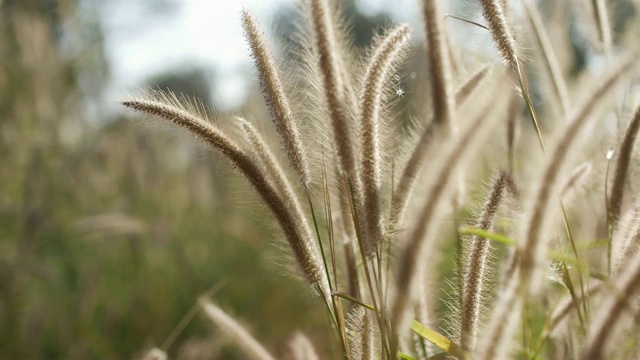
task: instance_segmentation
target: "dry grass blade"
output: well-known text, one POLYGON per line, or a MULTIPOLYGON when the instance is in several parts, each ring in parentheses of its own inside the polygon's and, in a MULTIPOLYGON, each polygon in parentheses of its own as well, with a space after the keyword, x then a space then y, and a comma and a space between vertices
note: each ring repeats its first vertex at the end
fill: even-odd
POLYGON ((552 81, 553 90, 561 106, 563 114, 568 114, 570 110, 570 102, 567 87, 554 51, 546 31, 536 4, 531 0, 522 0, 523 4, 538 46, 542 54, 545 67, 552 81))
POLYGON ((602 47, 603 52, 606 54, 610 53, 611 41, 612 41, 611 30, 608 18, 607 10, 605 0, 592 0, 592 4, 596 25, 598 35, 598 39, 602 47))
POLYGON ((219 327, 227 336, 231 340, 237 344, 246 354, 250 359, 257 360, 276 360, 242 325, 241 325, 217 306, 203 298, 199 300, 200 306, 209 319, 219 327))

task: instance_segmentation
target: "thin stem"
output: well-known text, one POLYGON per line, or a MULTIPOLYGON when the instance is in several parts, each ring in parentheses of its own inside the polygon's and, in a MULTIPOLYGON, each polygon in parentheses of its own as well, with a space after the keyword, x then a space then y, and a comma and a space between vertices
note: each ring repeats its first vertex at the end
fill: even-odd
MULTIPOLYGON (((321 253, 330 293, 334 293, 333 288, 324 250, 316 217, 314 207, 307 187, 305 185, 305 194, 308 201, 320 249, 321 253)), ((339 307, 336 303, 335 298, 331 295, 331 300, 333 307, 333 311, 328 305, 328 301, 325 300, 329 312, 331 317, 334 318, 334 323, 339 334, 340 341, 344 351, 344 354, 348 354, 346 342, 343 329, 343 321, 341 321, 341 314, 338 310, 339 307)), ((326 294, 322 290, 323 298, 326 294)), ((336 289, 337 287, 337 277, 336 280, 336 289)), ((335 276, 335 268, 334 270, 334 278, 335 276)))
POLYGON ((612 209, 608 191, 609 187, 608 185, 609 173, 610 165, 613 154, 613 150, 610 150, 607 154, 607 163, 605 175, 605 187, 604 191, 606 215, 607 235, 607 272, 609 276, 611 275, 612 261, 612 248, 613 226, 614 228, 613 222, 612 209))
POLYGON ((325 272, 327 279, 328 286, 330 291, 333 292, 332 284, 329 272, 329 267, 328 267, 324 250, 316 217, 312 201, 309 193, 308 188, 305 187, 305 194, 309 205, 316 234, 322 257, 325 272))
POLYGON ((527 88, 522 69, 519 60, 516 63, 516 70, 519 83, 521 90, 527 106, 528 111, 534 124, 540 145, 542 150, 545 155, 546 153, 546 148, 541 129, 538 117, 528 92, 528 88, 527 88))
MULTIPOLYGON (((163 352, 167 353, 169 349, 173 344, 178 337, 184 330, 189 323, 198 313, 201 309, 197 301, 179 322, 162 344, 160 348, 163 352)), ((218 282, 203 294, 204 297, 210 298, 225 286, 227 285, 229 279, 225 279, 218 282)))
MULTIPOLYGON (((359 248, 363 267, 373 306, 377 309, 376 316, 381 334, 384 332, 384 321, 380 309, 377 304, 375 292, 373 288, 371 275, 369 269, 365 250, 365 246, 361 238, 359 221, 355 207, 355 199, 354 192, 351 185, 351 182, 345 179, 348 183, 349 195, 349 204, 352 212, 352 216, 356 233, 357 241, 359 248)), ((385 336, 381 336, 382 348, 388 359, 392 359, 392 354, 385 340, 385 336)))
MULTIPOLYGON (((327 295, 319 284, 316 284, 317 290, 320 293, 328 313, 329 318, 330 318, 333 325, 336 329, 340 329, 340 326, 336 317, 333 316, 332 310, 327 299, 327 295)), ((341 346, 343 351, 343 355, 346 357, 348 353, 346 343, 340 332, 338 338, 339 336, 341 346)), ((332 303, 335 307, 335 301, 332 295, 332 303)))

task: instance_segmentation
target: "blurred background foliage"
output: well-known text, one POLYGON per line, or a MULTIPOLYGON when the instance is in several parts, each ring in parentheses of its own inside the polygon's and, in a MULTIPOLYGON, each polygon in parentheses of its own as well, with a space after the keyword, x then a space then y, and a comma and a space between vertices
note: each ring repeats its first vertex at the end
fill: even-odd
MULTIPOLYGON (((239 179, 226 162, 192 142, 191 137, 126 117, 102 99, 110 73, 104 50, 104 35, 91 7, 97 2, 69 0, 0 0, 0 335, 0 359, 121 359, 141 356, 151 347, 161 345, 202 293, 218 283, 224 285, 214 298, 228 310, 247 322, 261 340, 276 349, 295 329, 303 329, 321 340, 328 336, 324 311, 304 286, 289 276, 287 270, 277 262, 278 251, 271 244, 276 235, 267 214, 257 207, 253 193, 233 184, 239 179)), ((170 356, 184 359, 241 358, 203 318, 195 318, 169 349, 170 356)), ((208 105, 214 107, 206 70, 184 67, 151 77, 144 86, 166 88, 202 99, 208 105)), ((366 27, 358 42, 367 43, 373 27, 383 19, 356 18, 366 27)), ((260 102, 259 92, 246 106, 260 102)), ((146 7, 168 6, 164 0, 146 7)), ((284 19, 294 12, 284 11, 284 19)))

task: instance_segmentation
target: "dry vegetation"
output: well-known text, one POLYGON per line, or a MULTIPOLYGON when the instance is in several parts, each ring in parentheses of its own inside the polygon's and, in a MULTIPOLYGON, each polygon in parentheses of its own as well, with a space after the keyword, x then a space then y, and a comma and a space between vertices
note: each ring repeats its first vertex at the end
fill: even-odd
MULTIPOLYGON (((0 244, 0 358, 122 358, 153 343, 158 347, 143 355, 144 359, 232 357, 237 354, 223 349, 225 341, 233 342, 243 358, 262 359, 635 359, 639 357, 640 233, 636 139, 640 124, 640 103, 637 91, 638 26, 620 13, 638 11, 637 2, 591 1, 475 0, 462 3, 464 20, 444 17, 458 2, 420 0, 423 27, 417 30, 401 23, 381 29, 368 50, 355 49, 337 3, 330 0, 301 0, 297 38, 279 59, 248 9, 240 18, 253 57, 266 107, 251 103, 240 116, 214 113, 199 101, 154 90, 124 101, 125 106, 183 128, 205 146, 186 151, 147 127, 119 120, 98 128, 84 122, 76 70, 52 43, 54 24, 31 1, 2 3, 1 50, 6 61, 0 69, 1 117, 0 218, 3 232, 0 244), (278 230, 278 235, 244 228, 249 219, 226 200, 231 190, 220 178, 235 178, 244 177, 278 230), (266 244, 275 243, 296 283, 284 283, 257 271, 266 244), (190 320, 200 311, 226 338, 190 328, 190 320), (255 327, 250 331, 228 314, 230 302, 255 327), (242 281, 237 275, 218 280, 231 267, 250 269, 242 281), (227 161, 212 165, 203 149, 212 149, 227 161), (420 32, 424 45, 409 40, 420 32), (326 321, 317 318, 320 307, 326 312, 326 321), (327 337, 315 325, 325 324, 327 337)), ((72 2, 60 1, 58 17, 72 18, 72 2)))
MULTIPOLYGON (((257 22, 247 10, 241 18, 273 125, 259 129, 243 118, 214 122, 201 107, 167 93, 151 92, 125 101, 123 105, 181 126, 224 156, 246 177, 275 219, 284 237, 283 250, 290 254, 295 271, 325 305, 334 334, 331 357, 349 359, 432 359, 450 356, 462 359, 550 358, 579 359, 637 358, 640 346, 636 335, 640 281, 639 234, 633 182, 634 144, 640 121, 634 87, 638 46, 627 38, 636 28, 612 35, 609 4, 605 0, 547 4, 565 17, 574 13, 589 42, 588 56, 595 69, 570 77, 566 70, 570 60, 556 56, 557 44, 567 44, 565 23, 545 24, 534 1, 477 0, 475 25, 490 34, 497 51, 483 57, 457 44, 447 32, 442 1, 421 0, 427 56, 417 78, 429 86, 409 94, 409 101, 399 100, 397 77, 412 47, 408 25, 388 26, 364 54, 354 55, 347 31, 330 0, 301 1, 303 19, 287 65, 274 59, 257 22), (408 125, 401 122, 399 107, 414 109, 417 120, 408 125), (604 129, 616 126, 610 151, 603 150, 604 129), (540 94, 533 100, 531 83, 540 94), (541 74, 540 79, 527 76, 531 73, 541 74), (513 30, 516 23, 527 26, 513 30)), ((273 359, 273 355, 217 306, 203 297, 199 303, 211 320, 226 332, 251 359, 273 359)), ((314 350, 310 340, 300 333, 291 338, 287 354, 291 359, 310 359, 328 356, 314 350)))

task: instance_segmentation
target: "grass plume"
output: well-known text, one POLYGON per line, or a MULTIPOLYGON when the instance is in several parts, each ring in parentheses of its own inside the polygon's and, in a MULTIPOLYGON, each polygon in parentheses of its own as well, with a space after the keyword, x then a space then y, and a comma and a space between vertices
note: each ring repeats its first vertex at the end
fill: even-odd
POLYGON ((432 101, 433 105, 434 123, 440 125, 444 124, 450 129, 455 127, 454 120, 454 99, 451 86, 451 67, 445 34, 443 28, 443 13, 440 9, 440 2, 436 0, 422 0, 423 18, 427 42, 429 65, 431 77, 432 101))
POLYGON ((273 58, 267 49, 267 45, 263 35, 260 31, 257 22, 245 8, 242 12, 242 18, 245 35, 250 46, 259 75, 261 87, 275 125, 282 138, 283 146, 293 167, 297 171, 304 186, 309 186, 311 179, 310 171, 307 158, 293 114, 283 88, 278 71, 273 58))
POLYGON ((351 122, 346 107, 346 91, 339 57, 337 49, 336 39, 331 10, 326 0, 310 0, 310 16, 314 40, 315 51, 321 76, 323 91, 329 114, 341 171, 350 177, 359 195, 360 180, 357 174, 356 155, 353 148, 359 149, 359 145, 352 135, 351 122))
POLYGON ((488 21, 488 26, 499 51, 505 63, 510 66, 519 66, 519 55, 517 49, 517 44, 512 30, 506 19, 503 9, 503 7, 498 0, 480 0, 481 5, 484 18, 488 21))
POLYGON ((198 116, 175 105, 171 105, 173 100, 160 93, 155 93, 151 96, 124 101, 123 105, 141 112, 159 117, 186 129, 226 156, 241 172, 250 182, 274 215, 283 231, 299 266, 306 280, 311 284, 322 284, 322 266, 317 251, 313 245, 310 229, 303 227, 301 220, 305 215, 293 211, 287 204, 267 175, 245 151, 234 141, 210 123, 198 116))
POLYGON ((379 139, 379 127, 384 83, 388 81, 393 69, 393 65, 397 62, 408 39, 410 28, 406 25, 400 25, 383 36, 380 44, 376 47, 366 71, 362 87, 362 92, 360 96, 360 122, 362 144, 360 157, 362 162, 362 175, 368 231, 370 239, 367 243, 368 247, 367 252, 371 253, 374 247, 382 239, 382 226, 380 197, 381 177, 381 161, 379 139))
MULTIPOLYGON (((460 325, 461 346, 467 350, 472 350, 475 346, 479 319, 482 306, 482 294, 484 283, 488 277, 487 273, 488 259, 490 247, 489 240, 474 235, 469 243, 469 248, 465 266, 462 270, 463 281, 461 318, 460 325)), ((515 192, 515 185, 513 180, 507 172, 503 170, 497 175, 475 226, 479 229, 492 231, 498 209, 507 194, 515 192)))

